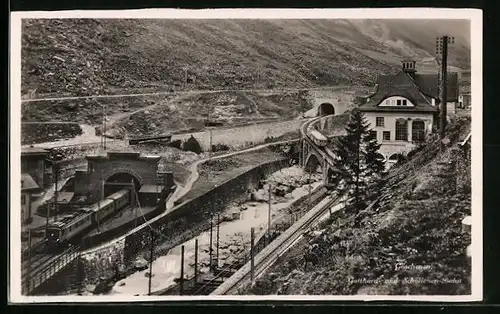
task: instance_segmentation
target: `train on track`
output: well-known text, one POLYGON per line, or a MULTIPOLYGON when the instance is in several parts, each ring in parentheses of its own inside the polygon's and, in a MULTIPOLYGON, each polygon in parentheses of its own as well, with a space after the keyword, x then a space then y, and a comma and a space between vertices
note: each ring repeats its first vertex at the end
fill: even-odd
POLYGON ((313 142, 315 144, 320 147, 323 147, 327 145, 328 143, 328 139, 321 133, 317 130, 316 129, 313 125, 309 125, 307 129, 307 133, 306 134, 313 142))
POLYGON ((84 208, 64 217, 60 220, 52 223, 48 226, 45 240, 49 251, 54 251, 63 248, 71 240, 84 231, 96 226, 106 218, 129 205, 131 201, 131 193, 129 189, 124 189, 112 194, 100 202, 84 208))

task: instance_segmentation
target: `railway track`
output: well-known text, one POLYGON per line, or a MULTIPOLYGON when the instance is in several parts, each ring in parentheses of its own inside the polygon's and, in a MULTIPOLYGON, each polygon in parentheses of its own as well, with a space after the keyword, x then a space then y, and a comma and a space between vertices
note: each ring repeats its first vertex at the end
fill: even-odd
MULTIPOLYGON (((274 241, 260 252, 254 259, 254 279, 258 278, 267 269, 281 256, 302 237, 306 230, 315 224, 318 219, 329 213, 329 208, 341 202, 341 197, 337 196, 328 196, 306 214, 297 222, 282 234, 274 241)), ((251 282, 251 262, 248 262, 229 279, 212 292, 212 295, 232 295, 237 294, 238 289, 251 282)))

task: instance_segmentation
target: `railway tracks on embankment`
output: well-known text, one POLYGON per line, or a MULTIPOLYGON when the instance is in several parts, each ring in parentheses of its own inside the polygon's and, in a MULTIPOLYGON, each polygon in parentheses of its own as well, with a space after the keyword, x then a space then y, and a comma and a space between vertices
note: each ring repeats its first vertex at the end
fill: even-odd
POLYGON ((328 196, 314 207, 294 224, 279 236, 259 253, 254 257, 253 270, 251 261, 248 262, 228 279, 212 292, 211 295, 233 295, 238 294, 238 290, 248 285, 262 274, 271 266, 290 248, 301 239, 305 232, 317 223, 321 218, 330 213, 331 208, 335 205, 341 202, 341 197, 337 196, 328 196))

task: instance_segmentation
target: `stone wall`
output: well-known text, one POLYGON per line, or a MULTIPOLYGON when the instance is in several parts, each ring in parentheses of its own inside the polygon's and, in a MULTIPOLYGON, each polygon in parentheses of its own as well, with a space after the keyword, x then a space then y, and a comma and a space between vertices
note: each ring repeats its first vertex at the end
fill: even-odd
POLYGON ((155 238, 155 246, 168 249, 190 239, 203 231, 206 226, 206 221, 211 213, 216 213, 221 211, 231 202, 246 194, 248 190, 255 188, 260 180, 272 173, 289 165, 288 159, 284 158, 276 161, 264 163, 238 176, 227 181, 195 199, 187 201, 178 205, 168 214, 150 224, 146 224, 140 229, 112 245, 97 249, 82 256, 84 262, 85 276, 86 280, 90 282, 94 281, 100 277, 108 277, 114 275, 119 265, 130 266, 140 253, 145 253, 150 246, 150 237, 152 230, 155 238))
MULTIPOLYGON (((212 129, 212 145, 224 144, 236 149, 262 143, 268 137, 278 137, 291 132, 296 132, 304 121, 305 120, 294 120, 279 122, 256 124, 242 127, 227 129, 212 129)), ((192 136, 196 138, 204 151, 208 149, 210 144, 210 131, 204 131, 202 132, 197 132, 173 135, 171 140, 186 140, 192 136)))
POLYGON ((87 282, 92 282, 101 277, 109 277, 115 274, 117 266, 124 265, 124 248, 126 239, 114 242, 113 244, 93 251, 88 253, 82 254, 81 260, 84 271, 84 284, 87 282))

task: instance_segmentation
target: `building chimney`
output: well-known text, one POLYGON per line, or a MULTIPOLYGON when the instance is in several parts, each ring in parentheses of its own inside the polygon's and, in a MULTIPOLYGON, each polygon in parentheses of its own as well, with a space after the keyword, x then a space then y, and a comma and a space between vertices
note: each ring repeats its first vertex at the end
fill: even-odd
POLYGON ((413 77, 414 73, 416 72, 415 61, 402 61, 402 71, 406 73, 407 73, 413 77))

